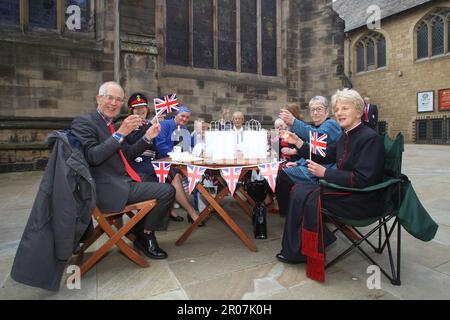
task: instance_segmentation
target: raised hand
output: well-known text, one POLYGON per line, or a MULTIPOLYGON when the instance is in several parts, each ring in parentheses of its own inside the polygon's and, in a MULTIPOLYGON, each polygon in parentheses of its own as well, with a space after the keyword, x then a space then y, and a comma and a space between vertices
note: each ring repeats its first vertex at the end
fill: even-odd
POLYGON ((281 153, 285 155, 296 155, 297 153, 296 149, 287 147, 283 147, 281 150, 281 153))
POLYGON ((152 139, 156 137, 160 133, 161 129, 161 125, 159 123, 155 123, 157 124, 154 124, 146 131, 145 136, 148 139, 152 139))
POLYGON ((140 116, 136 115, 131 115, 124 119, 120 127, 117 131, 119 133, 124 136, 126 136, 134 130, 138 128, 142 125, 142 120, 140 116))
POLYGON ((298 148, 301 148, 303 144, 304 143, 302 139, 300 138, 295 134, 289 131, 285 130, 280 130, 280 137, 287 142, 294 145, 298 148))
POLYGON ((166 115, 161 115, 160 113, 160 115, 153 117, 151 121, 152 125, 153 125, 164 120, 165 116, 166 115))
POLYGON ((286 109, 281 109, 279 116, 285 123, 286 125, 291 126, 292 126, 295 119, 291 112, 286 109))

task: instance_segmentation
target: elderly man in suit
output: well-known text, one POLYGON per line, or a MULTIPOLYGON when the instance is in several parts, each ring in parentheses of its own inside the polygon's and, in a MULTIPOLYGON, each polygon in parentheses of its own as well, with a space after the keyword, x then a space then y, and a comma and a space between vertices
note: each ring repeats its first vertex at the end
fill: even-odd
POLYGON ((370 98, 368 97, 364 97, 364 104, 365 104, 361 120, 364 124, 368 126, 374 130, 377 131, 378 116, 378 110, 377 105, 371 104, 370 102, 370 98))
POLYGON ((157 198, 157 204, 151 211, 132 231, 136 236, 135 245, 147 256, 154 259, 167 259, 167 253, 159 247, 155 235, 155 231, 166 230, 169 220, 169 214, 175 198, 175 189, 169 184, 161 184, 154 182, 142 182, 138 175, 129 164, 130 161, 140 155, 153 144, 153 140, 159 133, 161 129, 159 124, 152 125, 140 140, 131 146, 124 138, 142 124, 142 119, 137 115, 130 115, 125 118, 118 129, 114 128, 113 119, 119 114, 125 98, 123 88, 117 82, 106 82, 100 86, 99 91, 96 97, 97 107, 93 112, 75 118, 71 127, 71 131, 80 141, 93 178, 96 184, 97 200, 97 205, 102 212, 120 212, 129 203, 134 203, 157 198))

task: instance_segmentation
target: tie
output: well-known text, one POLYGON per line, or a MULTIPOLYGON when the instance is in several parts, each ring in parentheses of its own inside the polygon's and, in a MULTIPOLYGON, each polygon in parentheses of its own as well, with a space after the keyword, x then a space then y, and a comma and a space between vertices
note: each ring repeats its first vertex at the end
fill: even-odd
POLYGON ((368 122, 369 121, 368 114, 368 105, 365 105, 365 112, 364 110, 365 117, 365 121, 368 122))
MULTIPOLYGON (((141 178, 139 176, 129 164, 124 155, 122 151, 123 150, 119 150, 122 160, 126 169, 127 174, 135 181, 138 182, 142 182, 141 178)), ((108 126, 110 132, 111 132, 112 135, 115 131, 114 127, 112 123, 111 122, 108 126)))

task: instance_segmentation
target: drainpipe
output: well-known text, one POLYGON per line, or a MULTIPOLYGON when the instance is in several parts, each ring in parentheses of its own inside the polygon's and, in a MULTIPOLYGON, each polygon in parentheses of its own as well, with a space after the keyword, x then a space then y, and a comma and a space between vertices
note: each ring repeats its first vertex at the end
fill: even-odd
POLYGON ((352 88, 351 77, 351 43, 351 39, 349 36, 348 32, 346 32, 345 35, 346 41, 347 39, 347 44, 348 66, 348 75, 347 77, 352 88))

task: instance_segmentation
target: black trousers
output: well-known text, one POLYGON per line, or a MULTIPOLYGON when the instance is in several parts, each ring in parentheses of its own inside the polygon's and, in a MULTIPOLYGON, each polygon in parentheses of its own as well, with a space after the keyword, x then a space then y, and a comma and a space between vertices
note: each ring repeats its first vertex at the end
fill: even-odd
POLYGON ((286 174, 284 170, 279 170, 277 177, 275 192, 276 197, 279 208, 279 212, 280 216, 286 216, 288 212, 289 206, 290 193, 294 183, 290 177, 286 174))
POLYGON ((167 183, 147 182, 130 182, 130 189, 128 199, 128 203, 135 203, 152 199, 156 199, 158 204, 147 214, 145 218, 141 220, 135 228, 135 231, 142 231, 143 229, 155 231, 161 231, 166 230, 169 222, 169 215, 175 200, 175 188, 171 185, 167 183))

